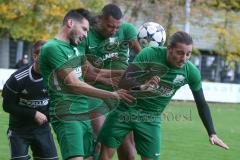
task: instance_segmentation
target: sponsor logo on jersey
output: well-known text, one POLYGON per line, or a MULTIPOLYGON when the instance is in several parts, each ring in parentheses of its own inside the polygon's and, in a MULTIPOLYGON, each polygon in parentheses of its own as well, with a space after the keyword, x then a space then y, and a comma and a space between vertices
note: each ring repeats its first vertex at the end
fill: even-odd
POLYGON ((160 87, 156 90, 153 90, 153 92, 157 92, 159 96, 167 97, 171 97, 174 93, 174 89, 171 88, 166 86, 158 86, 160 87))
MULTIPOLYGON (((98 47, 97 48, 96 46, 97 50, 91 52, 96 55, 99 55, 100 52, 100 55, 107 54, 109 55, 110 54, 124 52, 126 52, 126 49, 130 48, 129 47, 129 41, 123 40, 124 41, 119 41, 117 37, 112 37, 100 43, 98 47)), ((92 46, 91 48, 93 48, 92 46)), ((89 47, 90 49, 90 46, 89 47)))
POLYGON ((36 108, 37 107, 49 105, 48 104, 49 99, 37 100, 29 100, 21 98, 20 97, 19 104, 20 105, 22 105, 27 106, 31 108, 36 108))
POLYGON ((103 59, 102 60, 104 61, 108 59, 115 60, 119 58, 118 55, 118 53, 116 52, 113 53, 105 54, 103 59))

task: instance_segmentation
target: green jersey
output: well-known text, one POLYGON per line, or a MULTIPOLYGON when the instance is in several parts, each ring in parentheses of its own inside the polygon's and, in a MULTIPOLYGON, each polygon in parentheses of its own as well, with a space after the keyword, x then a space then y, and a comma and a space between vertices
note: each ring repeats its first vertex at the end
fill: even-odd
MULTIPOLYGON (((108 69, 121 69, 125 70, 126 69, 128 65, 129 51, 129 42, 137 38, 137 32, 135 28, 132 24, 126 22, 121 24, 119 30, 114 36, 107 38, 103 37, 96 29, 97 28, 92 27, 88 33, 88 37, 78 46, 80 51, 85 53, 90 63, 99 68, 108 69)), ((100 84, 96 84, 95 86, 99 88, 110 90, 112 90, 110 88, 100 84)))
POLYGON ((66 86, 65 87, 64 82, 57 78, 55 71, 65 69, 72 69, 80 80, 83 81, 82 75, 81 66, 84 62, 84 55, 80 55, 80 53, 77 48, 72 46, 68 43, 61 41, 57 39, 53 39, 48 42, 42 47, 41 52, 39 59, 40 69, 44 79, 44 82, 48 85, 50 100, 50 115, 67 116, 83 112, 86 112, 88 108, 87 97, 83 95, 79 95, 73 94, 67 91, 66 86))
POLYGON ((85 54, 94 57, 94 56, 97 58, 92 61, 92 64, 97 66, 101 65, 102 68, 109 69, 126 69, 128 63, 127 63, 129 55, 129 42, 137 38, 137 33, 135 28, 132 24, 128 23, 122 23, 120 27, 118 32, 113 36, 108 38, 104 38, 94 27, 90 28, 87 39, 80 44, 79 47, 81 51, 85 51, 85 54))
MULTIPOLYGON (((141 67, 141 69, 148 68, 149 70, 149 65, 156 64, 152 67, 156 67, 157 64, 164 67, 169 69, 164 75, 160 71, 158 76, 157 71, 155 75, 161 78, 158 88, 152 91, 154 96, 149 96, 138 98, 134 106, 146 111, 149 111, 161 113, 179 88, 187 84, 189 85, 192 91, 197 91, 201 89, 201 76, 199 71, 195 65, 188 61, 180 68, 172 66, 168 63, 167 58, 167 48, 155 47, 147 47, 142 50, 137 56, 132 63, 141 67)), ((123 106, 126 106, 126 103, 122 103, 123 106)))

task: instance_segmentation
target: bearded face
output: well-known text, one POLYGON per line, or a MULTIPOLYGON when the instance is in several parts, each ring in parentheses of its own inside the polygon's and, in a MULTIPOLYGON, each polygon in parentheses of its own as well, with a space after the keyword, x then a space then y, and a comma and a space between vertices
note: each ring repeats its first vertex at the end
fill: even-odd
POLYGON ((78 45, 81 41, 87 37, 87 33, 89 29, 89 23, 85 18, 80 21, 82 22, 74 21, 72 28, 69 33, 69 38, 70 44, 74 45, 74 46, 78 45))

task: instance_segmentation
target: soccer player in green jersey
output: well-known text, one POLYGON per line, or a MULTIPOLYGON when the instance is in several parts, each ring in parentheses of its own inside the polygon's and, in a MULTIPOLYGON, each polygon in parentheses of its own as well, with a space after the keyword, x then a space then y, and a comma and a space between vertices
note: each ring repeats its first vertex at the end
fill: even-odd
POLYGON ((90 122, 79 119, 79 115, 88 111, 87 96, 102 98, 124 99, 130 101, 134 98, 126 93, 123 89, 115 92, 111 92, 99 89, 89 85, 83 81, 82 74, 82 67, 87 64, 88 66, 88 72, 86 75, 106 74, 106 72, 94 68, 86 62, 84 56, 76 47, 83 39, 87 37, 87 33, 89 29, 89 19, 90 15, 88 11, 84 9, 73 9, 66 14, 63 20, 63 25, 55 37, 49 41, 42 47, 41 54, 39 58, 40 70, 43 76, 45 83, 47 83, 50 97, 50 121, 57 136, 58 143, 59 143, 63 159, 80 160, 90 155, 93 149, 93 137, 90 122))
MULTIPOLYGON (((135 27, 131 24, 126 22, 122 22, 123 14, 119 7, 114 4, 109 4, 104 6, 100 15, 96 17, 96 20, 94 25, 90 27, 87 38, 78 46, 80 50, 86 54, 91 64, 99 68, 115 70, 125 70, 128 65, 129 54, 130 50, 135 54, 139 52, 141 48, 137 40, 137 32, 135 27)), ((128 159, 134 159, 135 151, 133 143, 132 145, 131 135, 129 135, 124 142, 124 144, 119 148, 118 153, 119 159, 127 160, 128 159)), ((92 117, 92 123, 95 135, 97 136, 102 125, 105 119, 103 115, 104 113, 99 112, 91 113, 92 117)), ((108 90, 113 92, 113 87, 111 86, 115 83, 110 77, 101 82, 92 83, 95 87, 108 90)), ((97 99, 89 98, 89 107, 102 107, 104 102, 100 99, 97 99)))
MULTIPOLYGON (((228 149, 228 146, 219 138, 218 138, 214 129, 210 112, 208 105, 205 100, 202 88, 200 72, 188 59, 191 57, 193 41, 190 35, 182 31, 178 31, 172 35, 167 48, 159 47, 148 47, 143 49, 134 60, 133 65, 142 69, 135 73, 141 73, 141 71, 146 71, 144 74, 152 73, 153 78, 147 82, 148 87, 147 91, 144 89, 146 85, 134 86, 128 89, 139 89, 139 92, 153 92, 147 97, 141 96, 137 97, 137 102, 128 104, 126 103, 121 103, 118 108, 109 114, 99 134, 99 140, 102 144, 100 159, 105 160, 111 159, 114 154, 116 149, 120 146, 124 138, 129 132, 133 131, 137 151, 144 160, 153 159, 160 159, 160 144, 161 138, 160 125, 161 123, 160 116, 164 109, 168 104, 173 96, 180 87, 186 84, 189 85, 195 100, 200 117, 208 133, 210 142, 223 148, 228 149), (160 71, 160 67, 164 68, 165 72, 160 71), (158 65, 159 69, 159 72, 156 71, 158 65)), ((134 77, 130 70, 130 66, 124 76, 125 80, 131 81, 139 79, 140 75, 134 77)), ((124 87, 120 80, 120 86, 124 87)))

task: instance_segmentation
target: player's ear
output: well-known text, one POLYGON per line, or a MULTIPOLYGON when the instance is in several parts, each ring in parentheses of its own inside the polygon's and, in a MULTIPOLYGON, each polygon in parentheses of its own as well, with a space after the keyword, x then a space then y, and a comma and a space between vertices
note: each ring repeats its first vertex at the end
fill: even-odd
POLYGON ((171 54, 172 54, 173 48, 174 47, 168 46, 167 49, 168 49, 168 53, 171 54))
POLYGON ((37 57, 38 55, 34 53, 32 53, 32 57, 35 62, 37 59, 37 57))
POLYGON ((73 19, 68 19, 67 22, 67 27, 70 28, 72 27, 74 22, 73 23, 73 19))

